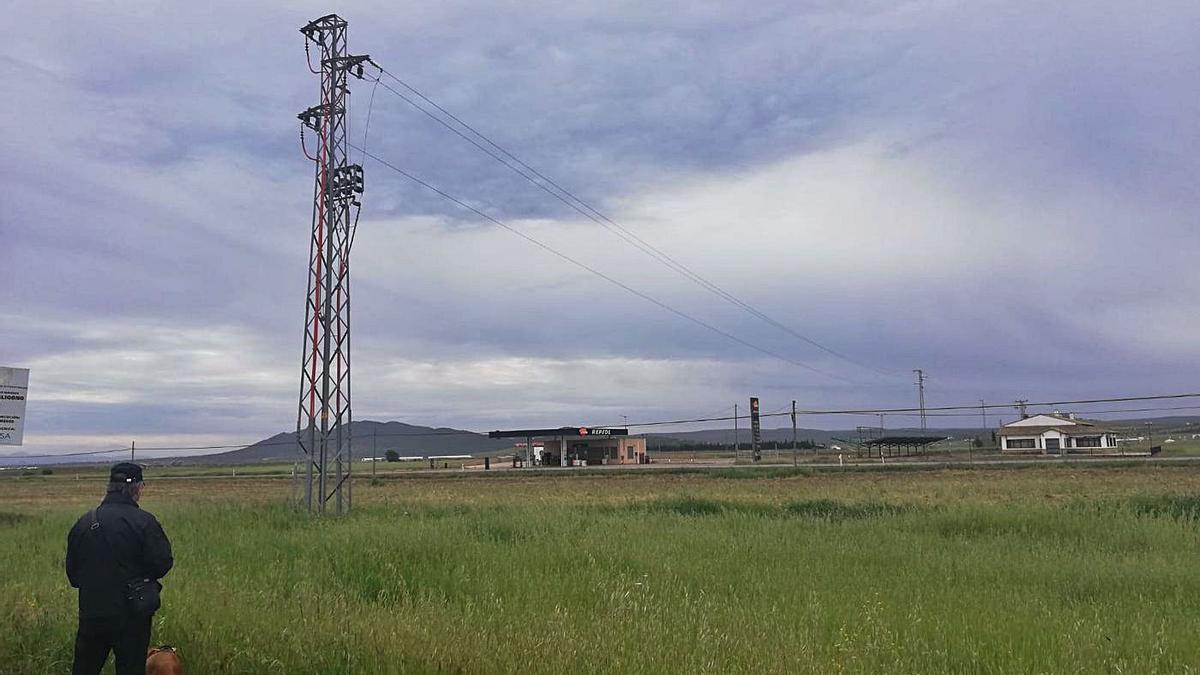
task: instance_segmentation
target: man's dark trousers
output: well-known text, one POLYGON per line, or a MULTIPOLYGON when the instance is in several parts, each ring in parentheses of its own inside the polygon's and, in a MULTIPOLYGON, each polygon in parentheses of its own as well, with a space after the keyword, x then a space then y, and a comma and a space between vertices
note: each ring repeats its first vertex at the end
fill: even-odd
POLYGON ((146 666, 146 655, 151 635, 151 617, 130 617, 80 619, 76 638, 74 667, 71 675, 96 675, 100 673, 110 651, 115 652, 116 675, 144 675, 146 666))

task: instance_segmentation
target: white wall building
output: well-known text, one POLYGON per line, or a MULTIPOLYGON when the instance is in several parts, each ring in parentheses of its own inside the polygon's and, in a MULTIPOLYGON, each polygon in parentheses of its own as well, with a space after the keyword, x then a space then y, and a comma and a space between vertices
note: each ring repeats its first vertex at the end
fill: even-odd
POLYGON ((1063 454, 1069 451, 1084 452, 1116 449, 1117 441, 1114 430, 1101 427, 1095 422, 1079 419, 1073 415, 1037 414, 1002 426, 998 432, 1001 451, 1054 453, 1063 454))

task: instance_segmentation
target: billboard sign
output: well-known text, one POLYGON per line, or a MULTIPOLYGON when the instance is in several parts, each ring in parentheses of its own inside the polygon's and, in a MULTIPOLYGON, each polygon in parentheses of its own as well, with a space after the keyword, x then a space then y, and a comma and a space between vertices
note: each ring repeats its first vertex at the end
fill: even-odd
POLYGON ((0 366, 0 445, 23 445, 23 430, 29 375, 29 369, 4 367, 0 366))
POLYGON ((621 436, 628 435, 628 429, 589 427, 579 427, 578 432, 578 436, 621 436))
POLYGON ((761 460, 760 444, 761 438, 759 399, 751 396, 750 401, 752 436, 752 445, 753 459, 756 463, 761 460))

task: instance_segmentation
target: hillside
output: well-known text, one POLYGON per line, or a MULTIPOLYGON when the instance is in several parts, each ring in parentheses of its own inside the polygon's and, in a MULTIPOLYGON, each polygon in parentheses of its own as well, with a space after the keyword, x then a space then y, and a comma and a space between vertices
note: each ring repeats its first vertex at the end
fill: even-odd
MULTIPOLYGON (((403 456, 466 454, 478 455, 503 453, 512 449, 512 439, 493 440, 479 433, 450 428, 434 428, 397 422, 384 423, 364 420, 352 423, 353 455, 358 458, 383 455, 389 449, 403 456)), ((239 464, 294 460, 299 451, 294 432, 283 432, 237 450, 217 454, 174 458, 178 462, 209 464, 239 464)), ((1147 435, 1149 423, 1156 442, 1172 436, 1178 439, 1189 439, 1192 434, 1200 433, 1200 416, 1171 416, 1101 421, 1102 425, 1116 430, 1118 434, 1134 437, 1147 435)), ((649 449, 668 450, 672 447, 699 444, 731 446, 734 434, 733 428, 646 434, 649 449)), ((94 462, 109 463, 117 456, 79 458, 73 456, 51 457, 23 450, 0 451, 0 467, 94 462)), ((855 429, 831 430, 803 428, 797 431, 798 440, 827 445, 843 440, 853 442, 860 437, 855 429)), ((930 428, 924 433, 958 439, 978 436, 989 443, 993 429, 960 428, 930 428)), ((761 430, 764 442, 790 443, 792 435, 790 426, 761 430)), ((915 428, 889 429, 885 431, 890 435, 919 435, 921 431, 915 428)), ((749 444, 750 430, 744 427, 739 430, 740 443, 749 444)))
MULTIPOLYGON (((463 454, 486 454, 511 447, 511 441, 490 439, 478 433, 448 428, 434 428, 395 422, 355 421, 349 427, 352 443, 351 447, 353 456, 359 458, 384 455, 387 450, 395 450, 400 456, 463 454)), ((300 451, 295 432, 280 433, 241 449, 223 453, 192 458, 188 461, 213 464, 254 463, 273 461, 291 461, 299 455, 300 451)))
MULTIPOLYGON (((1113 420, 1099 420, 1098 424, 1116 431, 1120 435, 1141 436, 1148 434, 1147 425, 1152 425, 1154 438, 1164 438, 1171 436, 1185 438, 1200 432, 1200 416, 1169 416, 1165 417, 1113 420)), ((648 448, 668 449, 672 446, 688 444, 704 444, 733 445, 734 429, 729 428, 674 433, 648 434, 648 448)), ((943 436, 953 439, 978 437, 989 443, 995 428, 963 427, 938 428, 931 427, 924 431, 917 428, 887 428, 884 433, 888 435, 920 435, 943 436)), ((859 434, 856 429, 830 430, 803 428, 797 430, 797 440, 825 444, 836 443, 839 439, 852 442, 858 440, 859 434)), ((793 439, 790 426, 762 430, 763 442, 789 442, 793 439)), ((741 444, 749 444, 750 430, 744 426, 738 431, 741 444)))
MULTIPOLYGON (((648 434, 648 447, 667 449, 674 445, 689 444, 709 444, 732 445, 734 437, 734 429, 728 428, 676 433, 656 434, 648 434)), ((918 429, 904 428, 906 429, 886 429, 888 435, 932 435, 953 438, 974 437, 989 438, 992 431, 973 428, 931 428, 923 432, 918 429)), ((834 430, 825 430, 806 428, 799 428, 795 434, 799 441, 809 441, 820 444, 828 444, 841 439, 853 441, 860 437, 856 429, 834 430)), ((779 442, 790 443, 793 437, 792 428, 782 428, 762 429, 761 437, 764 442, 779 442)), ((740 442, 747 445, 750 441, 750 430, 743 426, 739 431, 740 442)))

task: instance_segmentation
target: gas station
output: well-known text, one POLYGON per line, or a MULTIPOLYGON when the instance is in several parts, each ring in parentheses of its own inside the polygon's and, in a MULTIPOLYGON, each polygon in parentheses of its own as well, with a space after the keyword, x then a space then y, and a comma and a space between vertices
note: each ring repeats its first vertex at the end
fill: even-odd
POLYGON ((516 445, 517 451, 514 455, 514 467, 518 461, 518 457, 523 457, 523 466, 585 466, 642 464, 648 463, 645 438, 630 436, 627 428, 595 427, 580 426, 540 429, 500 430, 489 432, 489 438, 504 438, 523 439, 525 443, 516 445))

